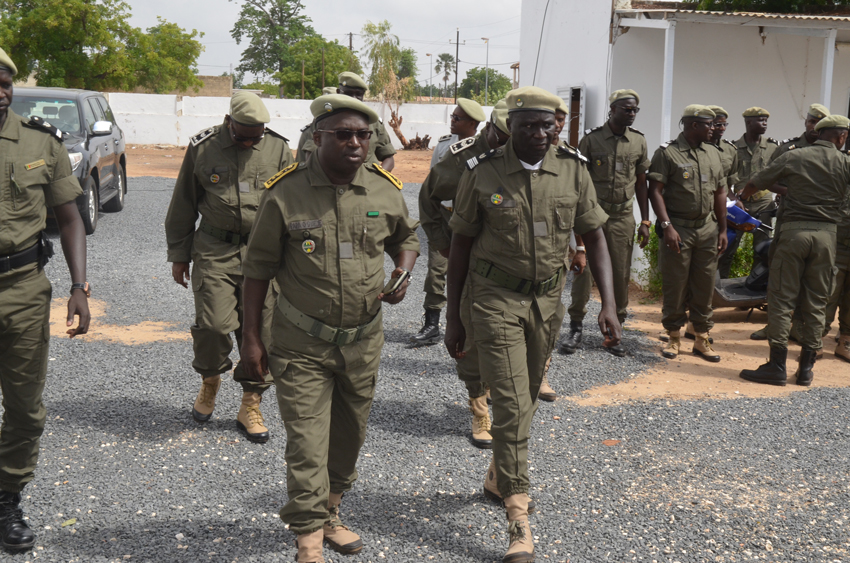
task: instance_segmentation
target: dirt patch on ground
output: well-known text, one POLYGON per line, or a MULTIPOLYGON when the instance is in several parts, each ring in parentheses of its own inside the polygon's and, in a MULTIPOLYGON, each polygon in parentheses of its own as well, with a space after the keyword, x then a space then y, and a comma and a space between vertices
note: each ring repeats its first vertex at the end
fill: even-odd
MULTIPOLYGON (((780 397, 810 389, 795 385, 793 375, 796 370, 800 346, 790 342, 788 357, 789 384, 784 387, 757 384, 741 380, 738 373, 743 369, 753 369, 766 361, 769 351, 768 342, 750 340, 749 335, 766 324, 767 313, 755 310, 747 321, 748 312, 725 308, 716 310, 714 314, 715 326, 711 333, 715 348, 722 358, 720 363, 710 363, 692 354, 692 341, 683 338, 683 351, 676 360, 667 360, 627 381, 614 385, 597 387, 584 392, 582 396, 568 398, 581 405, 596 406, 620 403, 636 400, 668 399, 673 400, 686 400, 712 398, 723 399, 743 397, 780 397)), ((633 315, 626 323, 626 329, 640 331, 648 335, 660 355, 662 344, 658 337, 661 333, 661 304, 634 287, 630 297, 630 309, 633 315)), ((833 322, 833 330, 824 340, 824 357, 816 362, 813 387, 850 387, 850 365, 833 355, 837 328, 833 322)))
MULTIPOLYGON (((172 178, 177 178, 185 153, 186 148, 173 145, 127 145, 127 177, 154 176, 172 178)), ((430 168, 430 162, 433 151, 400 151, 395 156, 395 166, 392 172, 404 182, 422 183, 430 168)))
MULTIPOLYGON (((172 323, 147 321, 132 325, 110 325, 102 322, 107 305, 102 301, 94 299, 89 299, 89 307, 92 318, 88 334, 76 337, 80 339, 101 340, 110 341, 128 345, 137 345, 155 342, 178 340, 190 340, 191 334, 186 330, 175 330, 176 325, 172 323)), ((51 301, 50 330, 52 337, 67 337, 66 331, 67 303, 67 298, 58 298, 51 301)))

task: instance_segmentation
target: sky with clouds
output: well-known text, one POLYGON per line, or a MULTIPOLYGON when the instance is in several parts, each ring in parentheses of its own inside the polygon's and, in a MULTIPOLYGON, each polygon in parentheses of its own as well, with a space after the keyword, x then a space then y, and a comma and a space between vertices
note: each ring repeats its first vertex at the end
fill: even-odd
MULTIPOLYGON (((353 45, 357 51, 363 44, 358 34, 367 21, 377 22, 387 19, 392 25, 392 31, 400 38, 400 46, 414 48, 418 56, 420 84, 427 83, 430 66, 428 52, 435 61, 438 54, 448 52, 454 56, 456 31, 460 27, 459 82, 470 68, 485 65, 487 50, 482 37, 490 37, 489 56, 490 66, 509 77, 513 76, 509 65, 519 61, 520 16, 521 2, 514 0, 399 0, 392 2, 381 0, 305 0, 304 14, 311 18, 314 29, 326 39, 348 44, 348 32, 354 32, 353 45)), ((237 44, 229 33, 238 16, 243 0, 128 0, 132 11, 131 24, 144 29, 156 25, 158 15, 188 30, 195 29, 205 34, 201 40, 205 48, 198 61, 199 74, 219 75, 238 65, 247 43, 237 44)))

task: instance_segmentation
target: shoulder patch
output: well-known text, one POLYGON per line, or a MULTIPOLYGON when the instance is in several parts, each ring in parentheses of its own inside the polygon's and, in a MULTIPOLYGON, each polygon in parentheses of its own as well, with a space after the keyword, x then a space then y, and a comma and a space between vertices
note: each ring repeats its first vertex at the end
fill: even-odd
POLYGON ((577 159, 587 165, 588 159, 584 157, 578 149, 570 145, 565 141, 556 147, 558 154, 562 154, 570 156, 577 159))
POLYGON ((451 134, 447 134, 442 136, 438 139, 438 142, 442 142, 450 140, 452 136, 451 134))
POLYGON ((645 134, 639 130, 636 129, 630 126, 629 125, 629 130, 642 136, 645 136, 645 134))
POLYGON ((594 128, 590 128, 585 130, 583 135, 587 135, 593 132, 601 130, 604 127, 601 125, 594 128))
POLYGON ((469 137, 450 145, 450 150, 452 154, 456 154, 467 148, 475 143, 475 137, 469 137))
POLYGON ((672 144, 675 143, 675 139, 674 139, 661 144, 660 146, 662 149, 666 149, 668 147, 672 144))
POLYGON ((269 189, 275 185, 278 181, 290 173, 301 165, 307 166, 305 163, 301 163, 295 162, 286 167, 275 174, 267 180, 264 184, 265 189, 269 189))
POLYGON ((373 163, 373 167, 378 173, 386 178, 399 190, 403 190, 403 183, 395 176, 381 167, 378 163, 373 163))
POLYGON ((312 123, 308 123, 308 124, 301 128, 300 131, 301 132, 303 133, 304 132, 312 126, 312 123))
POLYGON ((736 147, 735 143, 729 140, 724 138, 722 141, 728 144, 733 147, 736 147))
POLYGON ((30 120, 26 124, 34 128, 36 128, 55 136, 58 140, 62 141, 63 137, 63 133, 58 129, 50 124, 40 117, 35 116, 30 118, 30 120))
POLYGON ((791 138, 788 138, 780 142, 782 143, 779 144, 783 145, 785 144, 797 142, 800 138, 801 137, 795 137, 791 138))
POLYGON ((792 145, 788 146, 786 150, 789 151, 793 150, 797 148, 796 144, 790 144, 792 145))
POLYGON ((273 130, 269 128, 265 128, 265 132, 271 135, 281 139, 288 143, 289 141, 290 140, 273 130))
POLYGON ((196 146, 211 137, 215 132, 215 128, 210 128, 200 132, 194 136, 190 137, 190 141, 192 146, 196 146))
POLYGON ((488 159, 500 152, 495 148, 488 151, 477 156, 474 156, 466 161, 466 166, 468 170, 472 170, 479 164, 483 161, 488 159))
POLYGON ((781 144, 776 140, 770 137, 768 137, 767 140, 768 143, 772 143, 777 145, 781 144))

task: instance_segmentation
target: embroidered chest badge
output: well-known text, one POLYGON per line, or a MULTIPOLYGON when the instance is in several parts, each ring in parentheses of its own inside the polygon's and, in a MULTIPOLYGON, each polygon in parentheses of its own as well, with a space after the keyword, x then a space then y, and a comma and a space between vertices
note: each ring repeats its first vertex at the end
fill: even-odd
POLYGON ((492 204, 497 205, 501 205, 504 199, 502 195, 497 193, 491 196, 490 200, 492 204))
POLYGON ((216 184, 221 180, 220 175, 216 174, 212 174, 210 177, 210 182, 214 184, 216 184))
POLYGON ((689 172, 685 171, 683 173, 683 178, 685 179, 689 179, 690 177, 690 176, 689 172))
POLYGON ((302 249, 306 254, 310 254, 314 252, 316 247, 315 241, 309 239, 302 242, 302 249))

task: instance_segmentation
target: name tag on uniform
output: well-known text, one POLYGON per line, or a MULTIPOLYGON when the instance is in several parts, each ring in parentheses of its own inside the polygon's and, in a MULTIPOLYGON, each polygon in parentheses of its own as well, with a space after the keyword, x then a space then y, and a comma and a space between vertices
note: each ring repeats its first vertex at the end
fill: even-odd
POLYGON ((250 192, 250 186, 248 182, 239 181, 238 185, 239 189, 239 192, 243 193, 247 193, 250 192))
POLYGON ((339 242, 339 259, 353 259, 353 244, 350 242, 339 242))
POLYGON ((26 170, 32 170, 39 167, 47 165, 44 159, 41 159, 34 162, 25 165, 26 170))
POLYGON ((624 167, 624 165, 622 161, 618 161, 615 165, 615 170, 619 172, 619 171, 623 171, 624 167))
POLYGON ((291 222, 289 226, 289 230, 294 231, 308 229, 313 229, 322 227, 323 223, 321 219, 316 220, 311 220, 303 221, 291 222))
POLYGON ((547 224, 545 221, 533 222, 533 231, 534 237, 545 237, 548 233, 547 224))

